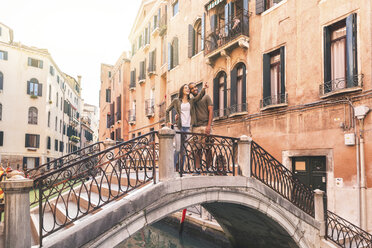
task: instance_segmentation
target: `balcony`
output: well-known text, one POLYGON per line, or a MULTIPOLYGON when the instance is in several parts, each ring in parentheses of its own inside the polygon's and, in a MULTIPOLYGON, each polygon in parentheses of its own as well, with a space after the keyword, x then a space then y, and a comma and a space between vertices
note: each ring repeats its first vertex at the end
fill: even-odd
POLYGON ((166 112, 166 102, 165 101, 161 102, 158 106, 159 106, 159 120, 163 120, 165 118, 166 112))
POLYGON ((362 90, 364 74, 360 74, 359 75, 355 75, 349 79, 345 78, 340 78, 336 79, 323 83, 319 85, 319 94, 320 98, 324 98, 335 95, 352 92, 358 91, 362 90))
POLYGON ((207 33, 205 45, 206 46, 204 51, 206 58, 210 61, 219 57, 231 51, 237 47, 248 48, 249 46, 249 12, 245 11, 242 11, 233 18, 231 22, 225 24, 213 31, 207 33))
POLYGON ((130 125, 131 125, 135 124, 136 120, 136 116, 135 109, 130 109, 128 112, 128 121, 130 125))
POLYGON ((230 106, 229 109, 229 116, 239 115, 241 113, 245 113, 247 110, 247 103, 241 103, 243 104, 238 104, 230 106))
POLYGON ((84 116, 81 118, 81 122, 86 125, 89 126, 91 125, 91 120, 88 116, 84 116))
POLYGON ((78 143, 79 143, 80 139, 80 137, 72 135, 73 136, 70 136, 69 140, 70 142, 75 144, 78 143))
POLYGON ((261 110, 265 110, 267 109, 283 107, 288 105, 288 93, 283 94, 275 95, 263 98, 260 102, 260 106, 261 110))
POLYGON ((223 119, 228 117, 229 112, 229 108, 219 108, 221 109, 214 110, 213 115, 214 118, 219 119, 223 119))
POLYGON ((154 99, 149 99, 145 101, 145 113, 148 118, 149 116, 149 118, 154 116, 155 108, 154 108, 155 106, 154 99))
POLYGON ((73 127, 75 127, 79 125, 79 122, 77 118, 75 117, 70 117, 70 120, 69 125, 73 127))

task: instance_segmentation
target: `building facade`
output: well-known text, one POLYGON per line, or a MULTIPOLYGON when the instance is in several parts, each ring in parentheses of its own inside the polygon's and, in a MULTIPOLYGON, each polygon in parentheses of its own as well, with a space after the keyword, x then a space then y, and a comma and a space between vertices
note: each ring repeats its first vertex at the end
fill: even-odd
POLYGON ((82 130, 81 134, 82 136, 82 143, 81 141, 82 147, 84 147, 98 141, 98 133, 99 117, 98 108, 95 106, 90 104, 84 103, 83 106, 83 110, 81 120, 80 119, 82 130))
POLYGON ((303 182, 313 188, 320 188, 327 193, 326 203, 328 208, 367 230, 372 231, 372 208, 368 208, 372 200, 372 145, 372 114, 368 111, 372 106, 372 49, 372 3, 367 0, 316 0, 306 1, 284 0, 231 0, 193 1, 192 5, 187 0, 142 1, 129 38, 132 44, 129 90, 128 132, 130 138, 158 129, 164 124, 164 111, 183 84, 209 82, 210 88, 206 91, 213 98, 214 110, 213 133, 237 137, 244 135, 250 136, 279 160, 303 182))
POLYGON ((0 23, 0 126, 0 145, 1 162, 5 164, 9 163, 13 168, 20 167, 32 168, 78 148, 80 137, 78 130, 80 125, 78 121, 81 105, 81 95, 80 78, 77 80, 61 71, 46 49, 40 49, 33 47, 28 47, 19 43, 13 42, 13 30, 0 23))
POLYGON ((130 62, 125 51, 117 61, 114 66, 103 64, 101 64, 101 78, 100 101, 100 111, 99 134, 99 140, 104 140, 108 138, 116 141, 128 140, 128 121, 127 117, 128 105, 129 75, 129 70, 130 62))

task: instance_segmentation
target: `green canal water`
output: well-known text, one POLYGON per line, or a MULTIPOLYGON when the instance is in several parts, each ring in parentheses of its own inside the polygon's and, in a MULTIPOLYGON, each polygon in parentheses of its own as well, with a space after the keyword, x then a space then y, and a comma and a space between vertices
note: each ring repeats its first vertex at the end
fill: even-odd
POLYGON ((199 227, 185 223, 184 230, 181 238, 179 235, 178 230, 178 223, 174 223, 174 221, 169 219, 165 219, 139 231, 116 247, 117 248, 227 248, 231 247, 227 239, 223 234, 214 232, 210 230, 204 230, 200 227, 199 227))

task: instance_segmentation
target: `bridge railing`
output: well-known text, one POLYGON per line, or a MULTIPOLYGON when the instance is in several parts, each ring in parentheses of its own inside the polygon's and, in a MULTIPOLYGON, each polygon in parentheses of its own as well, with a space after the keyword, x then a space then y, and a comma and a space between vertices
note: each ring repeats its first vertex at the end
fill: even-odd
POLYGON ((251 145, 251 175, 271 188, 305 212, 314 217, 314 194, 312 190, 301 182, 283 165, 260 146, 252 140, 251 145))
POLYGON ((345 248, 364 247, 372 248, 372 235, 346 220, 332 212, 327 210, 326 217, 326 238, 333 241, 341 247, 345 248))
POLYGON ((45 173, 33 181, 37 195, 39 222, 39 244, 42 245, 42 239, 67 226, 84 216, 100 208, 110 202, 126 195, 131 191, 144 185, 152 180, 156 182, 156 175, 155 170, 158 158, 157 132, 153 131, 126 142, 121 143, 112 147, 94 154, 51 171, 45 173), (48 216, 48 221, 44 221, 48 216))
POLYGON ((177 172, 179 172, 181 176, 184 174, 204 174, 227 175, 231 175, 235 176, 236 172, 235 167, 237 156, 237 147, 239 139, 230 137, 215 135, 208 135, 199 133, 183 132, 177 132, 176 136, 180 134, 180 151, 177 163, 177 172))

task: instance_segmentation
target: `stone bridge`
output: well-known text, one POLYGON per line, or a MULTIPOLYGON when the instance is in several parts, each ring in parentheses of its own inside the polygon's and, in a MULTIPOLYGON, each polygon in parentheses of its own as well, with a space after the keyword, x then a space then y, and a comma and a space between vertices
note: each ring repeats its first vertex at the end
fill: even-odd
POLYGON ((215 218, 224 230, 234 247, 298 247, 303 248, 320 247, 320 223, 274 191, 257 180, 240 176, 234 177, 212 176, 191 176, 168 180, 154 184, 150 184, 139 190, 134 194, 128 196, 95 214, 95 218, 86 218, 74 226, 64 231, 51 236, 45 240, 44 245, 48 247, 75 247, 84 245, 84 247, 113 247, 142 228, 158 221, 170 214, 196 204, 202 204, 215 218))

